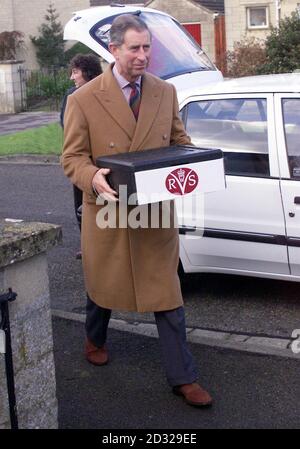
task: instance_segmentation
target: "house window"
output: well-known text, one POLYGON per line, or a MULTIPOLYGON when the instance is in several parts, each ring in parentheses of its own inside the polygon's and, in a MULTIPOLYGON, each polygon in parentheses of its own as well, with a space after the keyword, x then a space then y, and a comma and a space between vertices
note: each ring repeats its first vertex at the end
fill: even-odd
POLYGON ((247 25, 248 29, 252 29, 267 28, 269 27, 268 10, 268 6, 262 6, 264 7, 248 7, 247 10, 247 25))

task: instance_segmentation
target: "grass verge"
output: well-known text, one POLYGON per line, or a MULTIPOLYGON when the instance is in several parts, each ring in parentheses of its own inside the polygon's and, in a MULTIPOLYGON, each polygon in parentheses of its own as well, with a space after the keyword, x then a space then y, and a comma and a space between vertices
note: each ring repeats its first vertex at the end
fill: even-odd
POLYGON ((55 123, 44 126, 38 128, 34 128, 12 134, 0 136, 0 155, 32 154, 39 154, 43 155, 50 154, 61 154, 63 142, 63 132, 59 124, 55 123))

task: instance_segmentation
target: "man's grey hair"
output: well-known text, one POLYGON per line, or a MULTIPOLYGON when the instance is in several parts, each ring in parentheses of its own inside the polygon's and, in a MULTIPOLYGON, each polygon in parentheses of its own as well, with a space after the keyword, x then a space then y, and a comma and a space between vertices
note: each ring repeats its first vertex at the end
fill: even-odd
POLYGON ((122 14, 114 19, 111 26, 109 34, 109 42, 117 46, 121 46, 124 42, 124 36, 128 29, 133 29, 138 32, 148 31, 151 39, 151 33, 146 23, 137 16, 132 14, 122 14))

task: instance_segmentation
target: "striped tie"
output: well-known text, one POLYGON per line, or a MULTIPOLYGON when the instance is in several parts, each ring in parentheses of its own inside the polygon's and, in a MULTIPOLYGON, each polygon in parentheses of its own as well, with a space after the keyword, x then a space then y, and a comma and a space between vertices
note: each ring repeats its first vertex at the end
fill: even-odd
POLYGON ((138 86, 136 83, 130 83, 131 91, 129 99, 129 103, 130 107, 131 108, 137 122, 138 118, 140 105, 140 94, 138 86))

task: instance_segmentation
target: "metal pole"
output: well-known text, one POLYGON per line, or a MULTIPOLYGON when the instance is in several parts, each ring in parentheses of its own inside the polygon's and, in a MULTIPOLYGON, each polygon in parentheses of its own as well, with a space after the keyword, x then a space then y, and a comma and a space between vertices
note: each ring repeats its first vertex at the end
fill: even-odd
POLYGON ((15 392, 14 377, 13 362, 11 342, 10 322, 9 317, 9 313, 8 302, 16 299, 17 294, 13 292, 10 288, 7 293, 0 296, 1 320, 0 327, 5 333, 5 358, 6 372, 7 386, 9 405, 11 429, 18 429, 18 424, 15 392))
POLYGON ((20 65, 18 68, 18 69, 20 85, 21 97, 21 111, 24 111, 23 94, 22 77, 22 70, 20 65))
POLYGON ((57 77, 57 70, 56 66, 53 66, 54 79, 55 93, 55 107, 57 111, 59 107, 58 102, 58 94, 57 77))

